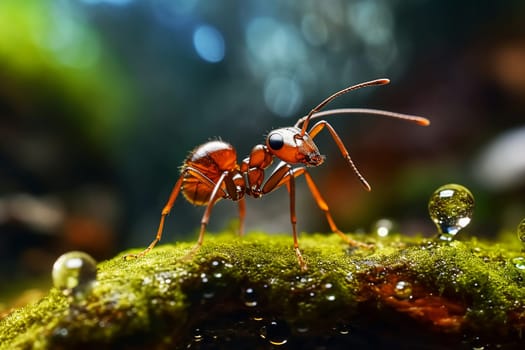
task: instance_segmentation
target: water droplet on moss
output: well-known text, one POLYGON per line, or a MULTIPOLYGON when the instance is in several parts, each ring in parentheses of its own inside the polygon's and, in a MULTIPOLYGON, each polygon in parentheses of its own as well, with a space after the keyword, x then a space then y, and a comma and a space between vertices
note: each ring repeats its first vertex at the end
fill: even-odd
POLYGON ((524 246, 525 249, 525 219, 523 219, 519 224, 517 228, 517 234, 518 238, 520 241, 524 246))
POLYGON ((350 332, 350 328, 348 324, 346 322, 342 321, 338 321, 333 329, 333 330, 342 335, 348 335, 350 332))
POLYGON ((249 307, 253 307, 257 306, 258 302, 256 298, 256 294, 253 288, 247 287, 249 288, 244 289, 243 294, 243 298, 245 306, 249 307))
POLYGON ((96 279, 96 261, 89 255, 83 252, 77 251, 72 251, 62 255, 54 262, 52 273, 53 285, 60 290, 66 295, 78 299, 84 298, 91 290, 96 279))
POLYGON ((431 218, 438 228, 438 236, 440 240, 451 241, 459 231, 468 225, 472 219, 474 207, 474 198, 470 191, 463 186, 456 184, 447 184, 437 189, 432 195, 429 201, 428 207, 429 213, 431 218))
POLYGON ((349 283, 354 281, 354 277, 353 272, 349 271, 351 272, 348 272, 345 276, 345 280, 349 283))
POLYGON ((389 219, 384 218, 376 221, 373 226, 372 231, 380 237, 386 237, 391 233, 394 228, 395 225, 393 221, 389 219))
POLYGON ((193 339, 195 342, 199 342, 202 341, 203 337, 203 335, 200 329, 199 328, 195 328, 193 334, 193 339))
POLYGON ((261 338, 268 340, 270 344, 278 346, 286 344, 290 335, 290 329, 285 321, 272 321, 265 326, 261 327, 259 334, 261 338))
POLYGON ((516 257, 511 260, 512 264, 517 268, 521 270, 525 270, 525 258, 520 256, 518 257, 516 257))
POLYGON ((399 299, 408 299, 412 297, 412 286, 410 282, 402 281, 398 281, 396 285, 395 284, 394 293, 395 297, 399 299))

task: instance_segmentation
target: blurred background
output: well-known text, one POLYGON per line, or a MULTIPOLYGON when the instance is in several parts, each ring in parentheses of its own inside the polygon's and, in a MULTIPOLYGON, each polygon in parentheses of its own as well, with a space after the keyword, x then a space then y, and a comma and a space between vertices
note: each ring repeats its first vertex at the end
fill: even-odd
MULTIPOLYGON (((360 90, 337 99, 330 107, 369 107, 425 116, 433 122, 428 128, 393 120, 356 116, 330 118, 373 190, 365 192, 326 132, 315 138, 327 161, 310 172, 327 200, 339 227, 345 231, 370 231, 380 218, 390 218, 401 233, 431 236, 437 232, 427 214, 427 200, 438 186, 453 182, 469 187, 476 199, 476 213, 465 234, 493 237, 502 230, 514 230, 525 214, 525 1, 422 1, 350 0, 309 1, 97 0, 1 0, 0 5, 0 279, 0 304, 20 281, 40 279, 47 284, 54 259, 67 250, 82 250, 102 261, 129 247, 145 247, 154 237, 160 213, 179 174, 179 168, 190 149, 218 136, 236 147, 240 162, 271 129, 290 125, 333 92, 356 83, 382 77, 391 78, 391 85, 360 90)), ((283 188, 259 200, 247 199, 247 230, 290 233, 288 195, 283 188)), ((168 218, 162 243, 195 239, 203 209, 193 207, 180 197, 168 218)), ((329 227, 301 178, 297 194, 299 230, 329 232, 329 227)), ((236 226, 237 204, 222 200, 211 215, 210 232, 236 226)))

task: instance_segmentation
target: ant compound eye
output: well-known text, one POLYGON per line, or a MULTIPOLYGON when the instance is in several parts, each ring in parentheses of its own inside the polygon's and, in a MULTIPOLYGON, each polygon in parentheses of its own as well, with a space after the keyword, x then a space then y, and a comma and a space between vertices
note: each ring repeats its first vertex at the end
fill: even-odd
POLYGON ((284 140, 282 135, 278 133, 273 133, 268 136, 268 145, 271 149, 276 150, 278 150, 282 148, 284 144, 284 140))

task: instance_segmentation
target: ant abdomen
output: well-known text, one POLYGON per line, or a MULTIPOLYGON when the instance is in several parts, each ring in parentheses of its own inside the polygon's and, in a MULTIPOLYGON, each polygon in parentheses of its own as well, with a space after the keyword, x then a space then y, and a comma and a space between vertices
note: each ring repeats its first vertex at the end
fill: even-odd
MULTIPOLYGON (((236 152, 232 145, 223 141, 215 140, 203 144, 198 146, 192 151, 184 162, 181 168, 181 172, 183 176, 182 187, 182 192, 185 198, 191 203, 195 205, 205 205, 209 203, 215 184, 219 183, 223 173, 230 173, 238 169, 236 152)), ((218 198, 228 198, 227 184, 224 180, 219 189, 218 198)))

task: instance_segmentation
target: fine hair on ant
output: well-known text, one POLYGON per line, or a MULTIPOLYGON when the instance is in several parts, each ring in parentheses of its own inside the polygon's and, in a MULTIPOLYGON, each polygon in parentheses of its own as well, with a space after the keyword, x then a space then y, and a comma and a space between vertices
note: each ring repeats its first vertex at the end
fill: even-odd
POLYGON ((239 234, 243 236, 245 212, 245 195, 259 198, 283 186, 287 187, 289 193, 290 219, 292 228, 293 246, 301 270, 307 270, 307 265, 299 248, 296 226, 295 197, 295 179, 300 176, 304 176, 308 187, 319 209, 323 211, 332 231, 338 235, 351 246, 368 246, 348 237, 336 225, 331 215, 329 207, 306 168, 323 164, 324 159, 313 140, 322 131, 326 129, 336 144, 340 152, 367 192, 371 190, 370 185, 356 167, 337 132, 324 118, 335 115, 354 115, 358 114, 380 116, 412 122, 422 126, 428 126, 431 121, 422 117, 374 109, 350 108, 342 108, 322 111, 325 106, 338 97, 347 93, 364 87, 389 84, 389 79, 376 79, 351 86, 334 93, 315 107, 305 116, 298 119, 294 126, 280 128, 270 131, 266 137, 265 144, 259 144, 253 147, 249 155, 238 165, 235 147, 221 140, 210 141, 196 147, 183 162, 180 175, 174 186, 167 202, 162 211, 159 225, 156 236, 148 247, 138 254, 130 254, 125 257, 143 257, 161 240, 165 219, 170 212, 180 192, 191 204, 206 206, 201 221, 199 236, 197 242, 187 256, 191 257, 202 246, 206 228, 214 205, 221 199, 229 199, 238 202, 239 218, 239 234), (265 178, 265 171, 275 159, 279 161, 272 173, 265 178), (320 119, 308 130, 309 124, 313 119, 320 119))

